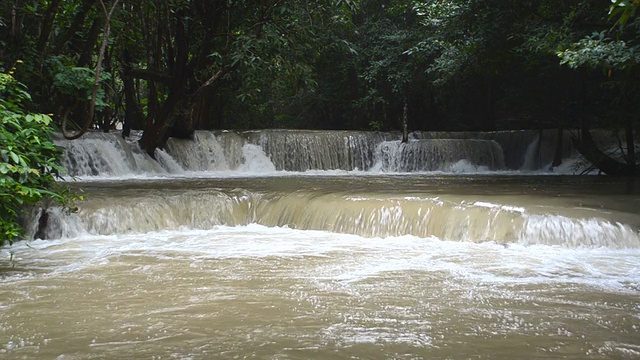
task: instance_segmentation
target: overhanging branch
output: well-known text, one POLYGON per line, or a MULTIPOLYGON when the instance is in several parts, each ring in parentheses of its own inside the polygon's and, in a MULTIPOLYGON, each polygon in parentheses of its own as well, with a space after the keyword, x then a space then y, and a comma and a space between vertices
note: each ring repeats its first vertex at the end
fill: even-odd
POLYGON ((212 76, 197 89, 191 96, 197 96, 199 95, 208 88, 214 85, 219 81, 225 76, 233 71, 237 66, 237 64, 230 66, 225 66, 217 72, 212 76))

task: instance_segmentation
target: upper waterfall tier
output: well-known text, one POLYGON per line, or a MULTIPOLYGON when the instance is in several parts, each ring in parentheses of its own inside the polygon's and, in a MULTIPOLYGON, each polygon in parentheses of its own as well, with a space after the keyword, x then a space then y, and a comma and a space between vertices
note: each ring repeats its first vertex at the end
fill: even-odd
POLYGON ((61 159, 61 164, 67 171, 69 175, 76 176, 123 176, 150 173, 167 173, 166 169, 143 152, 134 144, 129 143, 119 135, 95 132, 87 134, 81 139, 71 141, 65 140, 56 140, 56 144, 63 149, 63 155, 61 159))
MULTIPOLYGON (((123 139, 117 134, 91 133, 80 139, 72 141, 58 140, 57 144, 64 149, 62 164, 67 170, 68 175, 84 177, 119 177, 151 175, 177 174, 185 172, 216 172, 242 174, 261 174, 279 171, 300 172, 316 170, 330 170, 398 173, 431 171, 450 172, 484 172, 500 170, 535 170, 548 167, 555 152, 555 132, 519 131, 481 133, 438 133, 420 132, 412 133, 408 143, 400 143, 398 133, 354 131, 264 130, 243 132, 223 131, 214 132, 196 131, 191 139, 169 139, 166 148, 157 150, 154 159, 139 149, 135 139, 123 139)), ((572 149, 566 145, 563 153, 565 157, 572 156, 572 149)))
POLYGON ((489 170, 497 170, 504 169, 504 159, 503 150, 497 142, 490 140, 466 139, 428 139, 424 140, 412 140, 407 143, 403 143, 399 141, 386 141, 379 144, 375 152, 377 159, 376 163, 381 171, 388 172, 404 172, 450 170, 456 164, 463 161, 477 167, 482 167, 489 170))

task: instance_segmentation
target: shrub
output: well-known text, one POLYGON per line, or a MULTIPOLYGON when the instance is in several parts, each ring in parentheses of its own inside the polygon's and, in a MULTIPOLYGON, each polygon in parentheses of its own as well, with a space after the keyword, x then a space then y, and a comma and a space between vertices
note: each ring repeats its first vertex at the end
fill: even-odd
POLYGON ((25 86, 13 78, 12 73, 6 74, 0 72, 0 247, 6 242, 10 242, 24 235, 19 220, 21 213, 27 210, 29 206, 44 200, 54 200, 62 203, 67 201, 68 196, 63 194, 61 189, 56 190, 56 178, 63 168, 56 164, 60 151, 51 140, 51 117, 44 114, 30 113, 24 109, 31 98, 25 86))

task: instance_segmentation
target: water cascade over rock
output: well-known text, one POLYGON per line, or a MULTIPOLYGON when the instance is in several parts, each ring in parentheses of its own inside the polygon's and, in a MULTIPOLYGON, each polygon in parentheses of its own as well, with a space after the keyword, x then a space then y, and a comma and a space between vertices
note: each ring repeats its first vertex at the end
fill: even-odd
POLYGON ((412 140, 407 143, 402 143, 398 141, 386 141, 379 144, 376 150, 380 170, 384 172, 402 172, 433 171, 438 170, 445 171, 450 169, 457 163, 462 161, 491 170, 505 169, 503 151, 499 144, 493 140, 463 139, 424 139, 422 140, 412 140))
POLYGON ((375 132, 339 131, 308 131, 286 130, 267 130, 263 131, 246 133, 250 141, 261 146, 274 164, 278 170, 293 171, 322 170, 369 170, 374 164, 376 146, 381 142, 392 138, 392 134, 375 132))
POLYGON ((122 176, 149 173, 164 173, 168 171, 162 167, 161 163, 154 161, 135 144, 128 142, 117 134, 108 134, 97 132, 85 134, 82 139, 70 141, 59 139, 55 143, 63 149, 61 164, 71 176, 122 176))
POLYGON ((512 131, 488 133, 412 133, 404 144, 396 132, 264 130, 260 131, 196 131, 192 139, 171 139, 151 157, 137 147, 135 136, 123 140, 118 134, 91 134, 73 142, 58 140, 69 175, 63 180, 71 192, 84 195, 71 212, 47 203, 25 215, 25 239, 0 249, 0 353, 15 359, 110 358, 365 358, 369 359, 410 358, 574 359, 633 358, 638 356, 640 274, 640 180, 636 178, 562 175, 563 168, 547 169, 559 153, 568 165, 575 155, 565 132, 560 151, 556 151, 557 131, 512 131))
MULTIPOLYGON (((50 209, 46 238, 76 237, 85 234, 111 235, 185 229, 211 229, 217 226, 239 226, 258 224, 270 227, 284 227, 302 230, 316 230, 378 238, 396 237, 408 235, 424 238, 433 237, 448 241, 481 242, 491 241, 503 244, 535 245, 539 244, 569 247, 609 247, 613 248, 640 247, 640 233, 634 228, 640 225, 636 216, 613 209, 595 215, 592 210, 573 207, 570 199, 543 199, 535 201, 509 197, 501 197, 489 202, 487 195, 437 194, 420 191, 412 195, 405 195, 412 185, 405 185, 404 196, 384 192, 388 185, 375 185, 379 189, 374 192, 359 190, 357 184, 349 191, 302 189, 294 181, 283 187, 279 178, 260 179, 267 187, 258 189, 249 182, 215 179, 196 184, 172 179, 172 187, 159 193, 152 188, 134 186, 126 189, 116 188, 107 195, 94 195, 83 203, 79 212, 68 214, 55 209, 50 209), (210 188, 214 184, 225 188, 210 188)), ((339 189, 348 178, 325 179, 339 189)))
MULTIPOLYGON (((279 171, 301 172, 330 170, 380 172, 417 172, 432 171, 459 172, 468 169, 472 171, 529 170, 547 169, 553 159, 554 132, 545 132, 542 141, 538 131, 515 131, 484 133, 463 132, 459 133, 416 132, 411 134, 409 143, 400 143, 398 133, 350 131, 267 130, 241 132, 227 131, 196 131, 191 139, 169 139, 165 149, 158 149, 154 160, 138 149, 135 139, 124 140, 117 134, 92 133, 76 141, 57 140, 58 144, 64 149, 62 164, 71 176, 101 176, 122 177, 145 174, 179 174, 185 171, 190 172, 261 173, 279 171)), ((569 141, 565 140, 564 158, 574 155, 569 141)))

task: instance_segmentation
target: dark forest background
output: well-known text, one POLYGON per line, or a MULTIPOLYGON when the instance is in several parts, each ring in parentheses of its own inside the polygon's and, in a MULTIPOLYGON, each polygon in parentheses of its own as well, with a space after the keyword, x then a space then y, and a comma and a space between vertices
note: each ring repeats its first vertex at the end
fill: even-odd
POLYGON ((395 0, 61 0, 8 0, 0 2, 0 67, 28 87, 32 97, 31 110, 54 115, 54 124, 66 123, 71 137, 83 128, 109 130, 122 127, 126 136, 131 129, 145 130, 139 144, 150 153, 170 136, 188 136, 196 129, 238 129, 275 128, 399 130, 405 114, 409 130, 445 130, 449 131, 557 128, 592 128, 625 129, 631 134, 638 125, 640 80, 638 75, 640 22, 635 15, 639 1, 520 0, 443 0, 421 1, 395 0))

